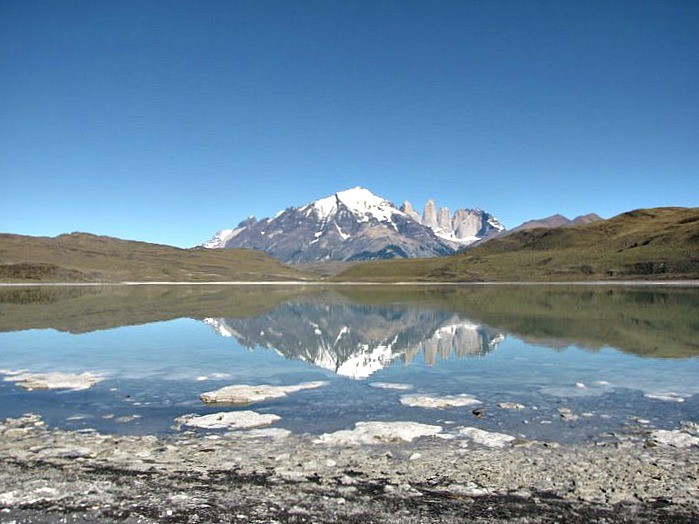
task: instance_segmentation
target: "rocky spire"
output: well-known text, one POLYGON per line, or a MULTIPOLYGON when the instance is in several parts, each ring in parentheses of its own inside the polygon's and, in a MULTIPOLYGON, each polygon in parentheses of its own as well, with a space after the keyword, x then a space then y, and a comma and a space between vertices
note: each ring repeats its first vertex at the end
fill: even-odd
POLYGON ((436 213, 434 200, 429 199, 426 204, 424 209, 422 221, 423 224, 431 228, 437 227, 437 217, 436 213))
POLYGON ((452 230, 451 216, 450 211, 448 207, 440 207, 437 213, 437 220, 438 226, 446 232, 451 232, 452 230))
POLYGON ((400 208, 401 212, 402 211, 409 216, 419 223, 422 223, 421 215, 417 212, 416 212, 411 203, 405 200, 400 208))

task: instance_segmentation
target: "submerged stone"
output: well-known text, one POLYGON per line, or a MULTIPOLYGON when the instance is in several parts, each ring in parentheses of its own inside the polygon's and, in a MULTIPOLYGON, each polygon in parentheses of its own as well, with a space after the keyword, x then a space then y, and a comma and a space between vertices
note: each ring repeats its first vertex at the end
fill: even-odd
POLYGON ((510 402, 502 402, 498 404, 498 408, 509 410, 520 410, 525 408, 525 405, 521 404, 522 403, 510 402))
POLYGON ((409 384, 397 383, 376 382, 369 384, 372 387, 380 389, 401 390, 409 390, 413 389, 413 386, 409 384))
POLYGON ((681 403, 685 401, 685 397, 681 395, 673 393, 645 393, 644 397, 651 399, 659 400, 669 402, 674 402, 681 403))

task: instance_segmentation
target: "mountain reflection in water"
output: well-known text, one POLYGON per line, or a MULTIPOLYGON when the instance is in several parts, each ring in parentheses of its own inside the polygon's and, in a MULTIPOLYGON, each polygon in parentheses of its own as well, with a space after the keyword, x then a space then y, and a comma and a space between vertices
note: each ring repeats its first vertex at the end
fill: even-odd
POLYGON ((252 318, 207 318, 203 320, 221 335, 234 338, 241 344, 252 349, 258 347, 274 349, 287 358, 305 361, 353 379, 363 379, 399 359, 410 364, 420 353, 427 365, 432 365, 440 358, 445 360, 454 354, 459 357, 482 356, 496 348, 505 337, 504 333, 472 321, 450 311, 398 307, 388 307, 288 302, 261 316, 252 318))

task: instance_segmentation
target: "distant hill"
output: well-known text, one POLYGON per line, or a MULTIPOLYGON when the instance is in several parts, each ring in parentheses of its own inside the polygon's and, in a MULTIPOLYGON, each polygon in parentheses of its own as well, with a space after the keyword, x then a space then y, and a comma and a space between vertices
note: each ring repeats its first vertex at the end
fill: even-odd
POLYGON ((249 281, 302 280, 307 278, 306 274, 288 267, 266 254, 246 249, 210 250, 200 248, 186 249, 82 233, 71 233, 52 238, 5 234, 0 234, 0 282, 108 282, 131 281, 249 281))
POLYGON ((356 265, 337 276, 336 280, 351 281, 547 281, 638 279, 666 279, 699 278, 699 208, 654 208, 626 212, 611 219, 570 227, 525 229, 503 237, 491 240, 458 255, 437 259, 372 262, 356 265))
POLYGON ((521 224, 518 226, 507 231, 508 235, 520 231, 529 229, 544 228, 570 227, 587 224, 603 220, 600 216, 594 213, 590 213, 588 214, 579 216, 571 220, 564 216, 559 214, 556 214, 545 218, 530 220, 521 224))
POLYGON ((494 239, 510 235, 517 232, 532 229, 543 228, 548 229, 562 227, 570 227, 587 224, 603 220, 603 218, 594 213, 590 213, 576 217, 572 220, 560 214, 556 214, 543 218, 529 220, 511 229, 503 230, 495 232, 481 239, 467 247, 466 249, 474 248, 487 242, 494 239))

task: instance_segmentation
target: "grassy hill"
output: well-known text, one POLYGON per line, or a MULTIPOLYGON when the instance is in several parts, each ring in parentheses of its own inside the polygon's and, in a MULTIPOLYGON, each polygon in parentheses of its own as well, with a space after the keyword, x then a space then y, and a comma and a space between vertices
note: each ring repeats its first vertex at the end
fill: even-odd
POLYGON ((441 258, 379 261, 358 264, 336 276, 334 280, 384 282, 407 281, 472 281, 558 281, 648 279, 699 279, 699 208, 655 208, 637 210, 619 215, 611 219, 574 227, 549 229, 536 229, 521 231, 505 237, 492 240, 458 255, 441 258))
POLYGON ((289 267, 263 253, 246 249, 212 250, 198 248, 184 249, 163 245, 132 241, 83 233, 72 233, 52 238, 5 234, 0 234, 0 282, 104 282, 137 281, 246 281, 304 280, 311 278, 307 274, 289 267))

